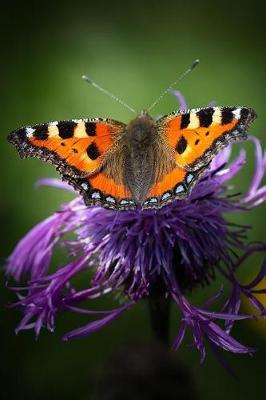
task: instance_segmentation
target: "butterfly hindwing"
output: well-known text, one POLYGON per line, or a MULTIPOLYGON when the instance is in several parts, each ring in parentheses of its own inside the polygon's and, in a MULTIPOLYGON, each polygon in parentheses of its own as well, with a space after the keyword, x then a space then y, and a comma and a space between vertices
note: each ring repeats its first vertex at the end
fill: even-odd
POLYGON ((157 125, 160 132, 165 137, 168 144, 174 153, 176 163, 179 167, 183 167, 188 171, 195 171, 204 166, 209 164, 210 162, 219 151, 233 141, 245 140, 247 136, 246 130, 251 122, 255 119, 256 115, 252 109, 241 107, 207 107, 209 108, 195 109, 187 111, 180 111, 163 117, 158 120, 157 125))
POLYGON ((107 152, 123 131, 126 126, 122 123, 113 120, 89 119, 81 119, 79 120, 59 121, 21 128, 13 132, 9 135, 8 140, 16 146, 21 158, 32 157, 36 157, 42 159, 55 165, 57 170, 63 175, 76 176, 74 177, 87 176, 93 174, 99 169, 107 152))
POLYGON ((84 201, 87 206, 97 205, 112 209, 123 210, 136 209, 136 203, 133 199, 129 191, 123 183, 119 183, 112 178, 108 177, 104 172, 99 172, 93 176, 81 178, 77 178, 68 176, 63 176, 63 179, 67 181, 77 190, 78 190, 83 197, 84 201))
POLYGON ((184 199, 188 197, 192 189, 206 168, 201 168, 196 171, 186 171, 184 168, 176 166, 172 171, 165 175, 163 179, 152 186, 148 194, 148 198, 143 202, 143 208, 159 208, 175 200, 180 200, 184 199))

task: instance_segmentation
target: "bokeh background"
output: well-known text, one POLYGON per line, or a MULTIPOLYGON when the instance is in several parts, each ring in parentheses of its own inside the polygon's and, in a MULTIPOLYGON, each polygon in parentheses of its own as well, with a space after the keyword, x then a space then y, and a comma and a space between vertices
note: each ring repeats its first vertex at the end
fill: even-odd
MULTIPOLYGON (((70 194, 48 188, 34 189, 34 182, 41 177, 57 176, 53 168, 37 160, 21 161, 6 140, 7 133, 19 126, 47 121, 83 117, 109 117, 127 122, 132 116, 130 112, 84 83, 80 78, 84 72, 139 110, 148 106, 160 92, 197 58, 201 60, 200 66, 178 86, 191 107, 205 106, 214 99, 219 105, 245 105, 254 107, 259 116, 251 130, 265 144, 266 115, 265 110, 265 29, 265 7, 258 1, 166 1, 162 2, 148 1, 64 1, 46 2, 13 0, 1 2, 1 61, 0 65, 1 155, 1 264, 27 230, 71 198, 70 194)), ((97 399, 95 391, 109 356, 121 346, 137 341, 149 344, 151 335, 148 315, 145 302, 139 304, 112 325, 91 337, 68 343, 60 342, 63 333, 86 322, 85 317, 65 315, 59 318, 56 332, 52 334, 43 331, 36 342, 32 332, 22 332, 17 337, 13 331, 21 315, 4 306, 15 297, 5 289, 5 276, 1 272, 1 327, 0 332, 1 354, 1 399, 97 399)), ((226 355, 227 360, 239 376, 236 380, 221 368, 210 352, 203 366, 199 366, 198 355, 189 347, 189 341, 176 356, 180 363, 186 366, 194 378, 199 398, 210 399, 243 399, 265 395, 266 326, 261 322, 241 322, 233 333, 243 343, 256 346, 258 350, 254 357, 226 355)), ((253 225, 250 240, 265 239, 265 208, 261 207, 248 214, 231 217, 235 221, 253 225)), ((244 170, 235 182, 237 191, 246 191, 253 167, 253 145, 246 142, 243 146, 247 151, 249 160, 244 170)), ((164 114, 177 108, 176 100, 169 94, 154 111, 153 115, 164 114)), ((259 260, 255 258, 249 261, 241 272, 243 280, 251 278, 257 269, 259 260)), ((193 302, 199 303, 219 286, 219 282, 210 287, 193 293, 193 302)), ((178 318, 173 309, 171 335, 178 327, 178 318)), ((177 389, 172 398, 179 398, 177 389)), ((242 145, 235 145, 235 153, 242 145)))

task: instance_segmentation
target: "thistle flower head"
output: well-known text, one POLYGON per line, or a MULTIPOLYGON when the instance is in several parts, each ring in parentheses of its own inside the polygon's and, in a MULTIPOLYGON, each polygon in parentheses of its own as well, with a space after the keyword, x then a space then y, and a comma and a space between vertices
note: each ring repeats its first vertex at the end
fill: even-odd
MULTIPOLYGON (((257 138, 250 138, 255 147, 255 172, 246 194, 234 196, 228 191, 231 179, 243 168, 247 155, 243 149, 234 161, 229 162, 231 148, 224 149, 213 161, 211 167, 197 184, 188 199, 177 201, 157 210, 112 211, 97 207, 87 208, 79 196, 32 229, 19 243, 8 259, 7 273, 18 282, 27 281, 26 286, 13 288, 20 294, 16 305, 22 309, 24 316, 16 331, 33 328, 38 336, 42 326, 54 331, 56 318, 63 310, 98 315, 97 319, 64 335, 66 340, 91 334, 113 321, 140 299, 156 296, 171 298, 182 313, 180 327, 173 346, 175 350, 179 347, 188 328, 192 330, 195 345, 204 360, 206 339, 213 345, 235 353, 251 353, 252 349, 241 344, 230 335, 234 322, 252 316, 239 314, 242 295, 246 296, 264 317, 266 312, 254 295, 254 288, 266 274, 266 264, 264 264, 256 279, 248 285, 240 284, 237 277, 238 269, 249 255, 256 251, 266 251, 263 244, 245 244, 246 227, 227 222, 226 213, 245 212, 257 206, 266 200, 266 187, 260 185, 266 170, 266 157, 257 138), (231 284, 231 294, 225 299, 222 309, 216 312, 207 310, 222 292, 212 297, 203 307, 196 307, 188 301, 187 296, 193 288, 210 283, 218 273, 231 284), (103 296, 108 293, 123 294, 123 303, 113 310, 95 310, 79 307, 85 301, 103 296), (59 243, 64 246, 69 256, 69 263, 57 268, 56 272, 50 272, 52 254, 59 243), (74 286, 73 278, 89 270, 91 278, 88 287, 81 290, 74 286), (70 232, 74 233, 74 240, 67 239, 70 232), (241 256, 237 257, 235 252, 241 252, 241 256)), ((72 190, 67 184, 55 179, 46 179, 38 183, 64 189, 72 190)))

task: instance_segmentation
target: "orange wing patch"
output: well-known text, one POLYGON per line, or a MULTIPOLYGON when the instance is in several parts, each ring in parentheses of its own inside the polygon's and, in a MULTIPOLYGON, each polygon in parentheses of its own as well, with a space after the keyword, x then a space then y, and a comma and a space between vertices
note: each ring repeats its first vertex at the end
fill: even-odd
POLYGON ((147 200, 145 200, 143 204, 143 208, 158 208, 163 206, 177 199, 181 200, 187 198, 191 191, 193 187, 202 173, 204 172, 205 168, 199 170, 195 172, 187 172, 184 168, 176 167, 170 173, 166 174, 164 178, 159 182, 154 185, 149 191, 147 200))
POLYGON ((203 166, 208 165, 212 158, 223 148, 233 141, 243 140, 247 138, 246 129, 256 116, 253 110, 246 108, 220 107, 210 107, 203 109, 193 110, 175 115, 166 116, 158 121, 158 127, 161 132, 166 138, 169 145, 174 151, 175 160, 177 165, 184 168, 189 171, 194 171, 203 166))
POLYGON ((148 194, 149 197, 154 197, 152 196, 158 197, 162 196, 164 193, 168 191, 173 189, 173 188, 178 182, 181 183, 183 182, 187 171, 179 167, 174 168, 170 173, 166 174, 164 178, 159 182, 153 186, 150 190, 148 194))
POLYGON ((72 186, 80 192, 84 199, 85 204, 89 206, 96 205, 102 206, 106 208, 113 209, 127 210, 136 208, 136 204, 131 195, 128 189, 122 184, 116 183, 113 179, 109 178, 103 172, 99 172, 94 175, 90 177, 86 177, 78 179, 74 177, 64 176, 63 179, 68 181, 72 186))
POLYGON ((22 158, 31 156, 40 158, 55 164, 60 173, 78 177, 95 173, 100 167, 105 154, 110 148, 114 142, 122 133, 125 128, 124 124, 116 121, 108 120, 85 119, 83 120, 76 120, 53 122, 48 124, 44 124, 23 128, 10 134, 9 140, 16 145, 22 158))
POLYGON ((87 179, 93 189, 99 190, 106 195, 110 195, 118 199, 118 201, 124 198, 126 198, 130 197, 130 193, 129 191, 124 185, 116 183, 113 179, 109 178, 103 173, 99 173, 87 179))

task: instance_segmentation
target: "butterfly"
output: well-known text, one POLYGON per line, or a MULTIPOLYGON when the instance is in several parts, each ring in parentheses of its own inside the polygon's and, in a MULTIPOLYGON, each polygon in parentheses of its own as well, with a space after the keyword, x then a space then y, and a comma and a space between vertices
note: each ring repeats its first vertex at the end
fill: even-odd
POLYGON ((67 121, 59 121, 24 127, 9 133, 8 140, 15 145, 21 158, 36 157, 53 164, 61 175, 63 180, 67 182, 80 192, 87 206, 97 205, 112 209, 123 210, 139 208, 159 208, 173 201, 187 198, 196 183, 209 166, 216 154, 231 142, 247 139, 247 129, 256 116, 254 110, 244 107, 208 107, 170 113, 155 120, 145 112, 140 113, 137 117, 127 124, 110 119, 75 119, 67 121))

